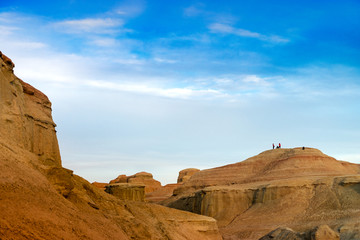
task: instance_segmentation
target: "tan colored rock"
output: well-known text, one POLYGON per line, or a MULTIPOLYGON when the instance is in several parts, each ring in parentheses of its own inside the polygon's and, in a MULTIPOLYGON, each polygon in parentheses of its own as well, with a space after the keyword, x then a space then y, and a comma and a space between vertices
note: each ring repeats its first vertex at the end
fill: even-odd
POLYGON ((94 182, 90 184, 92 184, 92 185, 100 189, 105 191, 107 185, 110 185, 108 183, 94 182))
POLYGON ((121 183, 129 183, 146 186, 145 187, 145 193, 150 193, 160 188, 161 188, 161 183, 153 178, 153 175, 150 173, 144 172, 140 172, 130 176, 123 175, 119 175, 116 179, 110 181, 110 184, 121 183))
POLYGON ((189 168, 187 169, 181 170, 179 173, 178 180, 177 178, 177 183, 183 183, 187 181, 191 178, 191 176, 200 171, 199 169, 193 168, 189 168))
POLYGON ((0 61, 1 69, 0 76, 1 80, 0 85, 0 134, 5 138, 10 140, 19 146, 39 156, 39 158, 45 165, 53 167, 61 167, 60 153, 57 140, 55 128, 55 124, 52 119, 51 112, 51 104, 47 97, 38 90, 27 84, 22 81, 13 74, 13 69, 14 65, 10 59, 1 53, 0 61))
POLYGON ((322 225, 320 226, 315 228, 311 233, 311 240, 340 240, 340 237, 338 233, 334 231, 327 225, 322 225))
POLYGON ((127 239, 221 239, 215 220, 209 217, 192 214, 156 205, 139 202, 125 202, 98 189, 82 178, 73 174, 71 170, 62 168, 55 128, 51 115, 51 104, 46 97, 37 90, 24 83, 13 74, 14 65, 5 55, 0 54, 0 175, 0 233, 1 239, 51 239, 55 240, 66 239, 86 239, 90 240, 127 239))
POLYGON ((139 201, 140 201, 144 202, 145 196, 145 186, 141 185, 132 184, 124 183, 119 183, 115 184, 111 184, 106 186, 106 192, 113 195, 122 200, 139 201))
POLYGON ((260 238, 259 240, 303 240, 298 234, 291 229, 289 228, 278 228, 268 234, 260 238))
MULTIPOLYGON (((305 232, 321 224, 328 224, 335 228, 353 223, 360 217, 360 188, 359 165, 339 161, 326 155, 315 149, 277 149, 265 152, 242 162, 199 172, 178 188, 174 190, 174 195, 162 203, 167 206, 213 217, 218 220, 218 224, 224 239, 257 239, 280 226, 290 227, 298 232, 305 232)), ((345 235, 356 234, 357 230, 353 228, 345 235)))
POLYGON ((115 179, 110 181, 109 184, 121 183, 125 183, 129 182, 127 180, 127 176, 125 175, 120 175, 115 179))
POLYGON ((153 203, 159 203, 167 199, 173 195, 173 191, 181 185, 182 184, 168 184, 164 186, 154 191, 155 192, 147 193, 145 196, 146 201, 153 203))

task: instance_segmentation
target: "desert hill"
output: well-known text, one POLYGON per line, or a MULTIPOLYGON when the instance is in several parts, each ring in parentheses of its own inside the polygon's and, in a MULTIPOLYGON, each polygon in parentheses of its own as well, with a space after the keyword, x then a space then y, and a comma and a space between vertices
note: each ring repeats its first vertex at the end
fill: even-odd
POLYGON ((0 239, 4 240, 13 239, 109 239, 221 239, 216 222, 213 218, 198 215, 152 204, 130 201, 122 201, 111 195, 100 190, 69 170, 62 167, 55 127, 51 114, 51 102, 43 93, 17 78, 13 72, 14 65, 11 60, 0 52, 0 172, 0 239))
MULTIPOLYGON (((174 191, 174 195, 161 203, 167 206, 213 217, 218 220, 220 231, 224 239, 258 239, 271 231, 282 227, 292 229, 293 236, 303 236, 298 238, 272 237, 262 239, 316 239, 304 234, 322 225, 328 225, 324 229, 331 229, 343 239, 360 239, 360 165, 337 160, 324 154, 320 150, 309 148, 295 148, 293 149, 279 149, 269 150, 241 162, 225 166, 201 171, 195 174, 186 182, 174 191)), ((286 229, 285 236, 290 232, 286 229)))

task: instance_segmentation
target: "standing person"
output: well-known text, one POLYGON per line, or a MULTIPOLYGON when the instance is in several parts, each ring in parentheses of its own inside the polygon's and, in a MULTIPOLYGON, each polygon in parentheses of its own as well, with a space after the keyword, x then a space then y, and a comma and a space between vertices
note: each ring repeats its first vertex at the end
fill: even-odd
POLYGON ((279 148, 281 148, 281 143, 279 143, 279 148))
POLYGON ((274 142, 272 145, 273 149, 275 148, 274 142))

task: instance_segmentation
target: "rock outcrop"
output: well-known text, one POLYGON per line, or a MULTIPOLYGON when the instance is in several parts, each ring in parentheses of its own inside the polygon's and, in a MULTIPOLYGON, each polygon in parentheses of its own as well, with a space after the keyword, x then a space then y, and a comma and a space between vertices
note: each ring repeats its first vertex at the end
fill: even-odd
POLYGON ((309 240, 340 240, 340 237, 338 233, 332 230, 329 226, 325 225, 322 225, 317 227, 310 232, 310 236, 309 240))
POLYGON ((0 167, 1 171, 0 178, 0 239, 98 239, 216 239, 221 239, 215 220, 209 217, 201 216, 147 203, 123 201, 94 187, 81 177, 74 175, 72 171, 62 168, 60 154, 56 136, 55 125, 51 116, 51 103, 45 95, 31 86, 23 82, 12 73, 14 65, 10 59, 0 53, 0 167))
POLYGON ((115 196, 118 198, 123 200, 138 201, 144 202, 145 198, 145 186, 126 183, 117 183, 115 184, 111 184, 106 186, 105 192, 106 192, 115 196))
POLYGON ((281 227, 272 231, 266 235, 260 238, 259 240, 303 240, 303 239, 300 234, 299 234, 295 232, 291 229, 289 228, 285 228, 281 227))
POLYGON ((145 188, 145 194, 150 193, 160 188, 161 188, 161 183, 153 178, 153 175, 150 173, 144 172, 140 172, 130 176, 123 175, 119 175, 116 179, 110 181, 110 184, 121 183, 126 183, 138 185, 143 185, 145 188))
POLYGON ((177 183, 183 183, 187 181, 191 178, 191 176, 200 171, 199 169, 193 168, 189 168, 187 169, 181 170, 179 173, 178 180, 177 178, 177 183))
POLYGON ((259 239, 260 240, 340 240, 340 238, 339 233, 338 233, 333 230, 327 225, 321 225, 309 231, 302 233, 296 232, 289 228, 278 228, 264 236, 259 239))
POLYGON ((224 239, 257 239, 274 229, 282 226, 291 228, 298 232, 305 232, 324 223, 335 229, 344 229, 340 234, 341 239, 352 239, 344 237, 357 234, 360 228, 354 224, 360 216, 360 169, 359 165, 337 160, 324 154, 316 149, 307 148, 303 151, 300 147, 294 149, 278 149, 267 151, 241 162, 217 168, 201 171, 194 175, 186 182, 174 191, 174 196, 162 202, 167 206, 200 214, 213 217, 218 220, 218 224, 224 239))
POLYGON ((153 203, 159 203, 169 198, 173 195, 174 190, 180 186, 182 184, 168 184, 160 188, 153 192, 146 194, 146 201, 153 203))
POLYGON ((55 128, 56 126, 52 119, 51 112, 51 103, 47 97, 41 92, 18 78, 13 73, 13 67, 15 66, 12 61, 0 52, 1 66, 0 77, 2 80, 0 83, 0 112, 1 116, 0 121, 0 135, 17 145, 19 147, 27 150, 32 153, 36 154, 45 166, 54 166, 61 167, 61 160, 55 128))

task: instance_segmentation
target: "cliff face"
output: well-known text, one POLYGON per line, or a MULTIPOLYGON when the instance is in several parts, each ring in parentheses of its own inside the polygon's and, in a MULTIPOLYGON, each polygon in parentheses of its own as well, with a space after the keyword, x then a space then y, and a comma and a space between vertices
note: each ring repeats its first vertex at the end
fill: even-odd
POLYGON ((13 74, 13 69, 14 65, 11 60, 0 52, 1 66, 0 78, 2 79, 0 83, 0 112, 1 116, 0 121, 1 126, 0 131, 2 138, 17 144, 21 148, 25 149, 39 156, 44 165, 48 165, 60 167, 61 163, 60 155, 55 128, 55 124, 52 119, 51 112, 51 103, 47 97, 41 92, 26 83, 22 81, 13 74))
POLYGON ((307 231, 321 224, 326 224, 337 231, 343 239, 355 239, 347 236, 360 238, 360 226, 356 226, 357 220, 360 216, 360 184, 359 165, 339 161, 326 155, 315 149, 297 149, 278 149, 267 151, 242 162, 199 172, 175 191, 175 195, 163 203, 168 206, 213 217, 218 220, 218 224, 224 239, 257 239, 280 226, 289 227, 299 232, 307 231))
POLYGON ((0 225, 0 233, 1 239, 166 239, 221 239, 215 220, 209 217, 201 216, 151 204, 123 201, 96 188, 80 177, 73 174, 71 170, 62 168, 61 161, 54 123, 51 116, 51 103, 45 95, 31 86, 23 82, 13 74, 14 63, 4 55, 0 53, 0 172, 0 210, 1 214, 0 225))

